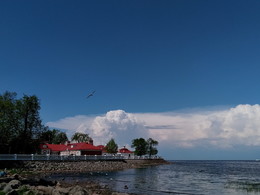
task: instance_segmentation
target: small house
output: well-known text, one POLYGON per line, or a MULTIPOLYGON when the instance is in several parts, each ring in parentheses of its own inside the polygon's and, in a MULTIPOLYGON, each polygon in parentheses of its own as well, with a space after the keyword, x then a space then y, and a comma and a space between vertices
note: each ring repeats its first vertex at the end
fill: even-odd
POLYGON ((130 158, 134 158, 134 153, 135 152, 131 151, 124 146, 123 148, 119 149, 118 154, 123 155, 121 156, 125 156, 123 157, 127 159, 130 158))

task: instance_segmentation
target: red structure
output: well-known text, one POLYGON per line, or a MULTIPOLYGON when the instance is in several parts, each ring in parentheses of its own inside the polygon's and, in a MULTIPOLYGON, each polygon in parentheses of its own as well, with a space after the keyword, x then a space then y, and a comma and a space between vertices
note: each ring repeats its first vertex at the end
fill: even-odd
POLYGON ((48 143, 42 144, 40 146, 42 155, 43 154, 50 154, 67 155, 74 155, 78 156, 83 155, 102 155, 102 149, 100 149, 100 148, 88 143, 83 142, 81 143, 75 143, 57 144, 46 144, 48 143))
POLYGON ((120 149, 119 148, 119 153, 124 154, 131 154, 135 153, 131 151, 125 147, 120 149))

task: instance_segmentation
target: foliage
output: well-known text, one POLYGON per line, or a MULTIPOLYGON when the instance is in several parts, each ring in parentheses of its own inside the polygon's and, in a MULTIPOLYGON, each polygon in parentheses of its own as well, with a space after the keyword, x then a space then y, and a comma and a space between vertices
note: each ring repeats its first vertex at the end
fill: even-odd
POLYGON ((116 144, 114 139, 113 138, 107 143, 105 148, 108 153, 110 153, 114 154, 118 152, 118 145, 116 144))
POLYGON ((139 156, 141 156, 147 154, 147 143, 145 139, 141 138, 137 139, 132 140, 132 145, 131 147, 135 148, 135 154, 139 156))
POLYGON ((132 140, 132 144, 131 147, 135 148, 135 154, 139 156, 145 155, 148 154, 149 156, 154 155, 155 155, 159 152, 158 151, 154 146, 156 146, 158 145, 158 141, 154 140, 151 138, 150 138, 147 140, 146 140, 143 138, 140 138, 132 140))
POLYGON ((147 141, 147 153, 151 158, 152 155, 156 155, 158 152, 158 150, 153 146, 157 146, 158 145, 158 141, 154 140, 151 138, 150 137, 147 141))
POLYGON ((77 132, 72 136, 71 141, 74 141, 78 143, 85 142, 92 143, 93 141, 91 137, 88 136, 90 135, 82 133, 78 132, 77 132))
POLYGON ((16 114, 16 102, 15 97, 16 99, 16 93, 6 92, 2 95, 0 95, 0 135, 1 133, 0 140, 0 153, 3 153, 3 151, 8 151, 10 142, 14 139, 17 133, 16 131, 18 126, 18 117, 16 114))
POLYGON ((62 132, 58 132, 56 136, 54 137, 53 144, 57 144, 66 143, 64 142, 68 141, 68 137, 67 137, 66 133, 62 132))
POLYGON ((39 137, 43 131, 44 127, 41 120, 39 115, 40 105, 39 99, 35 96, 29 96, 25 95, 20 99, 16 99, 16 93, 7 91, 0 96, 0 153, 32 153, 37 152, 38 147, 39 143, 39 137))
POLYGON ((66 133, 59 131, 61 130, 54 129, 52 130, 47 130, 42 133, 40 139, 43 141, 53 144, 57 144, 66 143, 64 142, 68 141, 68 137, 67 137, 66 133))

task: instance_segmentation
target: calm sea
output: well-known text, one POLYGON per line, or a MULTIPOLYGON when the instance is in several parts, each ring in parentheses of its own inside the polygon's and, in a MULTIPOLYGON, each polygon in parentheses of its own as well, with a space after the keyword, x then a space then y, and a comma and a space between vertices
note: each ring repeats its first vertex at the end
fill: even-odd
POLYGON ((173 164, 156 166, 150 166, 145 168, 131 169, 114 172, 106 172, 82 174, 64 175, 60 175, 52 176, 52 179, 58 179, 63 176, 63 180, 70 182, 81 180, 89 181, 93 180, 109 186, 115 191, 151 195, 181 194, 220 195, 245 195, 243 194, 253 195, 260 194, 260 161, 174 161, 173 164))

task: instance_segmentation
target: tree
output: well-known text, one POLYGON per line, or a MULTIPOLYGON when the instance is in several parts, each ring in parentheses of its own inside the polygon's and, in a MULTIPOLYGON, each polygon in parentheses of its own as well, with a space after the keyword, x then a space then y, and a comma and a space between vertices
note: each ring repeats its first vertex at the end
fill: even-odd
POLYGON ((148 147, 146 140, 143 138, 138 138, 140 139, 136 139, 132 140, 132 144, 131 147, 134 148, 135 148, 135 152, 134 153, 139 156, 141 156, 147 154, 147 145, 148 147))
POLYGON ((62 132, 59 132, 56 136, 53 141, 53 144, 57 144, 66 143, 64 142, 68 141, 68 137, 67 137, 66 133, 62 132))
POLYGON ((79 143, 83 142, 92 143, 93 141, 91 137, 90 138, 88 134, 86 134, 77 132, 72 136, 71 141, 75 141, 75 142, 79 143))
POLYGON ((16 93, 7 91, 0 96, 0 153, 30 153, 34 152, 38 149, 39 141, 39 137, 44 129, 39 115, 40 105, 39 99, 35 96, 29 96, 25 95, 20 99, 16 99, 16 93))
POLYGON ((47 130, 41 134, 40 140, 41 139, 43 141, 47 142, 51 144, 57 144, 64 143, 69 140, 68 139, 66 133, 59 131, 61 130, 54 129, 52 130, 47 130))
POLYGON ((14 152, 18 151, 22 153, 30 153, 36 151, 34 150, 36 149, 31 146, 35 140, 39 138, 43 129, 43 125, 40 123, 42 122, 39 115, 40 106, 39 99, 35 96, 30 96, 24 95, 22 99, 16 101, 16 111, 19 123, 18 124, 17 131, 17 136, 15 140, 15 147, 16 145, 14 152))
POLYGON ((18 119, 16 113, 16 93, 7 91, 1 95, 0 96, 0 145, 0 153, 10 153, 11 147, 10 142, 15 138, 18 125, 18 119))
POLYGON ((110 153, 114 154, 118 152, 118 145, 116 144, 114 139, 113 138, 106 144, 105 148, 108 153, 110 153))
POLYGON ((158 141, 154 140, 151 138, 150 138, 146 141, 147 143, 147 153, 149 156, 150 158, 152 155, 156 155, 158 152, 158 150, 153 146, 157 146, 158 145, 158 141))

